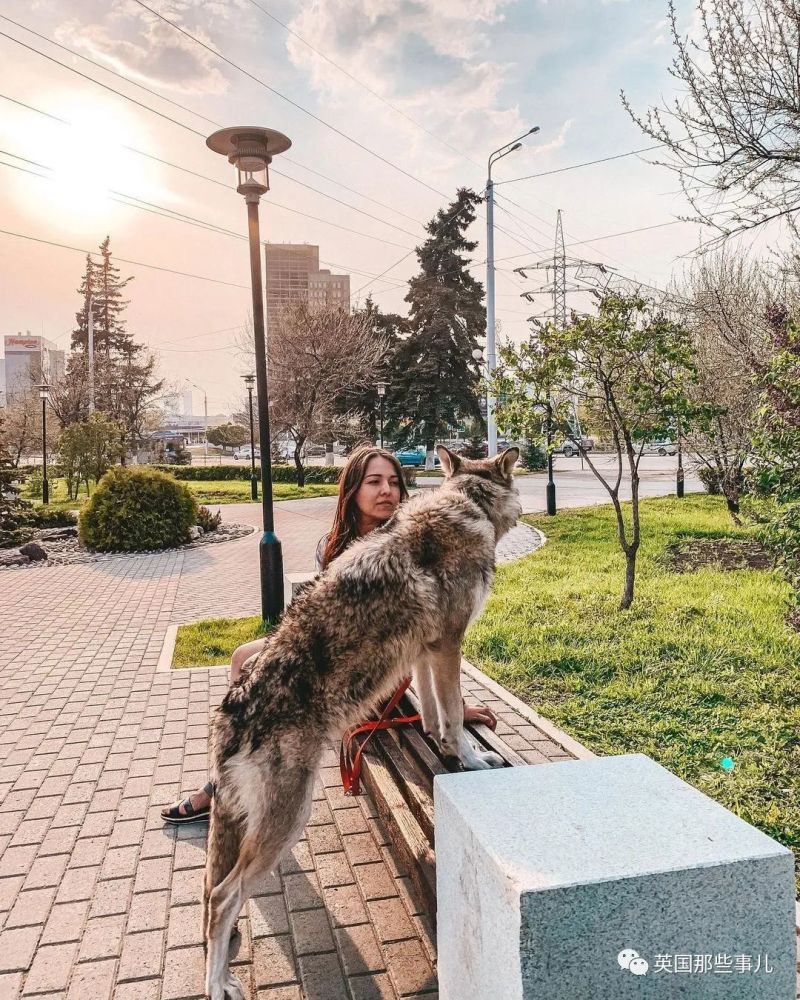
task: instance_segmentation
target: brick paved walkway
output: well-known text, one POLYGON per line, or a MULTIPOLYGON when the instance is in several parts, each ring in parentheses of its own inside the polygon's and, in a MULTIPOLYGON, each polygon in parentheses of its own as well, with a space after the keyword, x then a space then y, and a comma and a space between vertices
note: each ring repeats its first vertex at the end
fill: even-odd
MULTIPOLYGON (((216 615, 257 613, 257 536, 192 551, 0 573, 0 1000, 34 997, 63 1000, 192 1000, 202 997, 203 969, 200 922, 205 826, 166 827, 161 823, 159 808, 206 781, 208 716, 228 685, 225 669, 155 672, 168 624, 216 615)), ((266 879, 240 919, 241 938, 234 961, 250 1000, 385 1000, 413 996, 436 997, 435 946, 428 917, 417 905, 368 798, 346 799, 340 790, 336 753, 329 747, 306 834, 278 875, 266 879)), ((470 701, 490 704, 500 716, 498 731, 530 764, 565 759, 582 751, 478 673, 472 670, 463 677, 470 701)), ((325 499, 278 504, 276 516, 287 571, 304 571, 312 564, 317 539, 329 526, 331 501, 325 499)), ((239 505, 222 508, 227 519, 258 524, 258 507, 239 505)), ((507 556, 517 554, 531 541, 520 531, 509 542, 507 556)))

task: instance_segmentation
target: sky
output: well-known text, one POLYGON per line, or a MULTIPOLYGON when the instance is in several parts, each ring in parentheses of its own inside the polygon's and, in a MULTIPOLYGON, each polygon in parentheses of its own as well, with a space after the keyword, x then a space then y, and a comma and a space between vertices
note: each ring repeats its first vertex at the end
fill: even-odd
MULTIPOLYGON (((404 284, 417 268, 413 249, 425 236, 422 226, 453 199, 458 186, 484 189, 488 154, 538 124, 541 132, 495 166, 496 204, 497 314, 501 335, 518 341, 528 334, 527 317, 548 307, 545 297, 531 307, 519 294, 537 286, 512 270, 552 255, 556 211, 562 209, 568 254, 613 266, 628 276, 662 288, 703 239, 698 225, 675 220, 688 211, 675 176, 640 154, 567 171, 563 168, 650 145, 620 104, 623 89, 638 111, 676 96, 664 0, 141 0, 4 0, 0 14, 0 230, 0 260, 0 334, 29 330, 68 347, 86 252, 109 236, 124 277, 130 275, 128 330, 158 355, 161 373, 173 384, 194 383, 194 412, 202 412, 202 388, 212 414, 236 409, 244 367, 234 341, 251 308, 245 205, 234 189, 233 168, 205 147, 204 137, 223 125, 258 124, 286 133, 293 147, 274 161, 261 210, 262 239, 319 244, 323 266, 350 274, 354 303, 371 294, 384 310, 406 312, 404 284)), ((467 235, 478 242, 473 273, 485 278, 485 219, 483 211, 467 235)), ((692 0, 677 0, 681 24, 690 31, 695 13, 692 0)))

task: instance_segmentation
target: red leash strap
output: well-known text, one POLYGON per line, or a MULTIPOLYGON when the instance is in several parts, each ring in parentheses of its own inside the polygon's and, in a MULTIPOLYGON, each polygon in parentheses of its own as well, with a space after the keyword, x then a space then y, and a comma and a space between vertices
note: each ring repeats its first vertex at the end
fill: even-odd
POLYGON ((421 717, 417 714, 390 718, 411 683, 411 677, 404 680, 384 709, 379 719, 360 724, 349 729, 343 735, 340 750, 340 769, 342 784, 345 794, 356 796, 360 794, 360 776, 363 751, 375 731, 393 728, 419 721, 421 717), (357 736, 366 732, 368 737, 359 744, 354 756, 351 750, 357 736))

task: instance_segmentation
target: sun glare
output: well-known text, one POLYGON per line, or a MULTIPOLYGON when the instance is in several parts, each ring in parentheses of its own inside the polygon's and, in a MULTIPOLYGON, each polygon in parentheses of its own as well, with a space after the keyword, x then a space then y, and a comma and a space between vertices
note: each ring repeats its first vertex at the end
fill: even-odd
POLYGON ((146 138, 136 124, 112 105, 99 101, 54 101, 52 95, 41 102, 69 124, 38 116, 27 123, 21 138, 25 157, 48 167, 43 172, 47 179, 37 182, 37 197, 25 199, 33 211, 77 228, 95 231, 99 224, 116 223, 130 217, 132 211, 123 207, 116 199, 122 194, 148 200, 159 200, 158 164, 141 157, 126 147, 146 148, 146 138))

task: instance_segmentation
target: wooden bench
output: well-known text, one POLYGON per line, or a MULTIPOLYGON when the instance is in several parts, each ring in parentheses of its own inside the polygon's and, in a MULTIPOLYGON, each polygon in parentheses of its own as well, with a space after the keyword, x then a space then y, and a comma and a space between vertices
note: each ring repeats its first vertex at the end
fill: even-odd
MULTIPOLYGON (((417 723, 373 733, 362 757, 362 783, 370 795, 400 859, 406 868, 421 902, 434 924, 436 913, 436 871, 435 866, 433 780, 437 774, 463 770, 458 759, 441 757, 433 743, 423 735, 421 724, 417 723)), ((467 725, 468 731, 477 743, 501 756, 508 766, 528 766, 526 761, 489 728, 481 724, 467 725)), ((419 704, 413 693, 408 691, 398 707, 397 715, 419 714, 419 704)))

